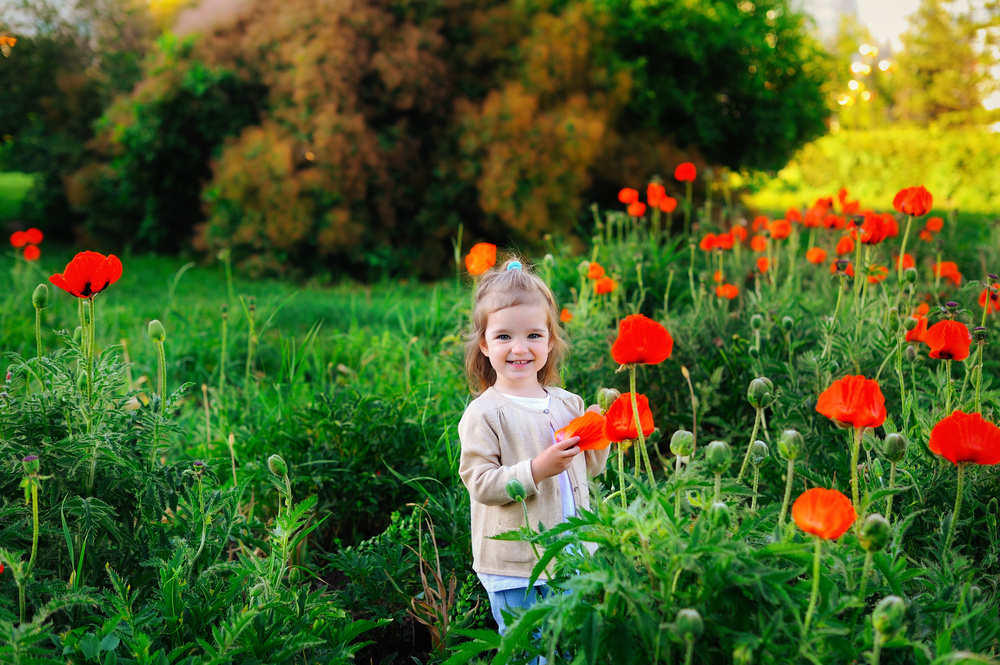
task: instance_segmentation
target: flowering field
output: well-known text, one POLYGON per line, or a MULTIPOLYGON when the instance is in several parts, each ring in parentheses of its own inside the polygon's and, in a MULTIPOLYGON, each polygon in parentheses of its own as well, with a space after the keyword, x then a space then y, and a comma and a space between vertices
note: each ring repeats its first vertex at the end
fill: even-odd
POLYGON ((528 539, 561 590, 518 617, 500 638, 471 565, 468 495, 457 477, 457 421, 469 396, 460 365, 471 282, 497 261, 495 244, 479 243, 456 255, 456 280, 429 287, 385 284, 366 291, 242 283, 226 266, 171 266, 159 260, 87 252, 51 263, 43 237, 29 229, 13 238, 5 273, 3 349, 8 355, 0 411, 4 450, 0 478, 0 660, 7 662, 194 663, 217 662, 523 662, 542 654, 550 662, 991 663, 1000 661, 998 505, 1000 449, 995 355, 989 351, 1000 297, 996 231, 933 208, 933 193, 917 185, 897 192, 891 210, 871 210, 843 189, 775 218, 743 216, 728 205, 691 204, 692 165, 680 165, 673 182, 626 189, 597 214, 594 238, 582 255, 557 238, 531 263, 556 293, 573 350, 562 372, 565 387, 602 406, 567 432, 613 450, 606 473, 597 480, 593 510, 542 533, 527 524, 509 537, 528 539), (567 544, 598 543, 595 554, 567 544))

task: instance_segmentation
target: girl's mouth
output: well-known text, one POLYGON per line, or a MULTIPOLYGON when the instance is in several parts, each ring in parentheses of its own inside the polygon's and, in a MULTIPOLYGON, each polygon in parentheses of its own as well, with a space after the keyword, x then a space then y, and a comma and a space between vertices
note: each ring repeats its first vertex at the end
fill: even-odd
POLYGON ((514 361, 506 361, 510 364, 517 366, 521 366, 525 365, 530 364, 531 360, 518 360, 514 361))

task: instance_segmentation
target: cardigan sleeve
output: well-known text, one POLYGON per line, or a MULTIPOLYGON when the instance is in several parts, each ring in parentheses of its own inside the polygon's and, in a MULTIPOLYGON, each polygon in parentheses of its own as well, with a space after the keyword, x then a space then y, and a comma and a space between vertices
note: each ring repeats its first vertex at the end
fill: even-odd
POLYGON ((529 497, 539 492, 532 475, 530 458, 522 460, 511 466, 501 465, 501 445, 497 429, 488 420, 485 414, 470 403, 458 426, 461 448, 459 474, 473 501, 492 506, 504 505, 512 501, 506 491, 506 484, 514 478, 522 483, 529 497))

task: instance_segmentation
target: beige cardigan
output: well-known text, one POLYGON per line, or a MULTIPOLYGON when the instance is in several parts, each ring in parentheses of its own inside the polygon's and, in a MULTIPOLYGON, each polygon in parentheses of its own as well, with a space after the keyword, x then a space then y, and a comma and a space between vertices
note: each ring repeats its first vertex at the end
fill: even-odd
MULTIPOLYGON (((470 494, 473 555, 473 569, 478 573, 530 578, 536 559, 529 542, 494 540, 490 536, 524 527, 524 515, 520 504, 511 500, 506 491, 507 481, 517 478, 524 485, 527 495, 526 504, 532 529, 537 529, 539 521, 547 528, 557 525, 563 518, 558 476, 548 478, 535 485, 529 462, 553 442, 553 433, 584 413, 584 403, 581 397, 557 387, 546 387, 551 398, 549 408, 545 411, 528 408, 512 401, 491 387, 468 405, 458 426, 461 444, 460 475, 470 494)), ((588 476, 596 476, 604 471, 609 449, 586 451, 574 457, 568 472, 577 509, 589 509, 588 476)), ((548 579, 543 572, 539 579, 548 579)))

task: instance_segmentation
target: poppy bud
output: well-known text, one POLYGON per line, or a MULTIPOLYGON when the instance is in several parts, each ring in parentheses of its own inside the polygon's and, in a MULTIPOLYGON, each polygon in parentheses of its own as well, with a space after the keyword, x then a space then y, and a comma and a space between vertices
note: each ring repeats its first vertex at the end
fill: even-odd
POLYGON ((835 263, 837 271, 840 273, 844 273, 849 265, 849 261, 845 259, 838 259, 835 263))
POLYGON ((804 440, 801 434, 795 429, 786 429, 782 433, 778 443, 778 450, 782 457, 787 460, 794 460, 798 458, 804 446, 804 440))
POLYGON ((602 413, 607 411, 610 407, 621 395, 620 391, 610 388, 603 388, 598 391, 597 398, 597 402, 601 409, 602 413))
POLYGON ((773 384, 767 377, 758 377, 751 381, 748 388, 747 398, 750 404, 755 408, 763 409, 771 405, 774 401, 774 389, 773 384))
POLYGON ((786 331, 791 331, 794 326, 794 318, 788 316, 783 317, 781 322, 782 328, 786 331))
POLYGON ((910 267, 905 270, 904 274, 904 278, 907 283, 915 283, 917 280, 918 274, 915 268, 910 267))
POLYGON ((678 611, 675 623, 684 641, 688 642, 692 642, 700 638, 704 631, 704 623, 700 614, 697 610, 690 608, 686 608, 678 611))
POLYGON ((38 455, 30 455, 22 458, 22 463, 24 472, 29 475, 36 475, 40 469, 40 463, 38 455))
POLYGON ((217 254, 217 258, 222 261, 229 261, 231 254, 231 250, 228 248, 222 248, 217 254))
POLYGON ((916 360, 917 355, 917 351, 913 345, 909 345, 906 350, 906 356, 908 361, 913 362, 916 360))
POLYGON ((505 489, 509 497, 514 501, 521 502, 525 500, 527 496, 525 487, 522 482, 516 479, 512 479, 506 483, 505 489))
POLYGON ((863 429, 862 436, 862 444, 865 450, 870 452, 874 447, 876 440, 874 433, 874 428, 867 427, 863 429))
POLYGON ((682 429, 677 431, 671 436, 670 447, 671 452, 678 457, 687 456, 693 452, 695 439, 693 433, 682 429))
POLYGON ((753 359, 757 359, 759 356, 759 349, 755 346, 748 348, 748 352, 749 356, 753 359))
POLYGON ((987 507, 987 512, 992 515, 996 515, 1000 509, 1000 503, 997 498, 994 497, 988 502, 987 507))
POLYGON ((732 459, 732 450, 728 443, 718 440, 710 442, 706 448, 705 459, 708 469, 714 473, 724 473, 728 468, 732 459))
POLYGON ((553 265, 555 261, 554 256, 550 253, 546 253, 543 258, 543 263, 544 263, 548 265, 553 265))
POLYGON ((998 283, 999 281, 1000 283, 1000 276, 996 276, 998 275, 991 273, 987 275, 991 285, 998 283))
POLYGON ((78 346, 82 340, 82 326, 77 326, 74 331, 73 338, 73 343, 78 346))
POLYGON ((82 371, 78 374, 77 381, 77 387, 80 392, 85 392, 87 388, 88 376, 86 371, 82 371))
POLYGON ((590 261, 586 260, 582 260, 578 265, 577 270, 580 275, 583 276, 587 275, 590 268, 590 261))
POLYGON ((260 582, 253 587, 252 587, 248 593, 251 598, 256 598, 261 596, 265 590, 266 586, 264 582, 260 582))
POLYGON ((879 551, 885 547, 891 534, 891 527, 888 521, 884 517, 879 514, 871 514, 865 519, 861 528, 860 538, 860 542, 865 551, 870 552, 874 552, 879 551))
POLYGON ((911 331, 916 328, 920 321, 915 317, 911 316, 904 319, 904 326, 907 331, 911 331))
POLYGON ((654 427, 653 431, 645 438, 646 442, 650 444, 657 444, 662 437, 662 431, 658 427, 654 427))
POLYGON ((896 433, 891 433, 886 435, 882 447, 882 453, 885 458, 891 462, 898 462, 905 458, 908 443, 906 438, 902 434, 896 433))
POLYGON ((872 470, 875 476, 876 477, 881 480, 884 476, 884 471, 883 466, 881 462, 877 457, 872 462, 872 470))
POLYGON ((760 330, 763 326, 764 321, 763 317, 759 314, 754 314, 751 318, 751 328, 754 330, 760 330))
POLYGON ((91 316, 91 302, 89 299, 85 299, 82 304, 82 321, 92 321, 91 316))
POLYGON ((893 332, 900 326, 900 321, 898 315, 898 311, 894 308, 890 308, 890 315, 888 321, 889 327, 891 332, 893 332))
POLYGON ((729 528, 731 520, 729 508, 727 504, 721 501, 717 501, 712 503, 709 509, 709 517, 712 524, 719 528, 729 528))
POLYGON ((946 309, 952 312, 956 311, 959 307, 959 303, 952 301, 947 301, 945 304, 946 309))
POLYGON ((268 457, 267 464, 270 472, 279 478, 287 475, 287 465, 284 459, 279 455, 275 454, 268 457))
POLYGON ((36 310, 40 310, 47 307, 48 303, 49 294, 47 286, 44 284, 39 284, 35 289, 32 296, 32 303, 36 310))
POLYGON ((875 630, 879 632, 884 639, 890 639, 896 635, 902 627, 906 611, 906 605, 903 599, 893 594, 882 599, 876 606, 872 614, 872 623, 875 630))
POLYGON ((147 331, 150 339, 157 343, 164 343, 166 334, 164 327, 159 320, 154 319, 149 322, 147 331))
POLYGON ((204 472, 206 465, 203 461, 198 460, 194 461, 192 465, 196 474, 200 476, 204 472))
POLYGON ((751 447, 749 461, 755 468, 758 468, 764 464, 769 456, 769 451, 768 447, 764 441, 756 440, 751 447))
POLYGON ((981 587, 977 585, 972 585, 969 590, 968 596, 968 600, 970 605, 975 605, 981 598, 983 594, 981 587))
POLYGON ((978 343, 985 343, 987 336, 987 328, 980 326, 978 326, 973 329, 972 334, 974 340, 978 343))

